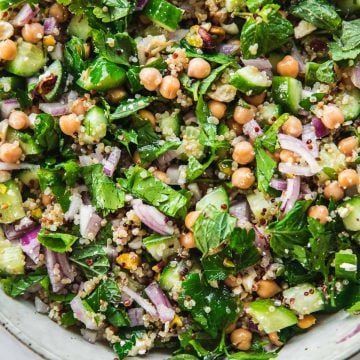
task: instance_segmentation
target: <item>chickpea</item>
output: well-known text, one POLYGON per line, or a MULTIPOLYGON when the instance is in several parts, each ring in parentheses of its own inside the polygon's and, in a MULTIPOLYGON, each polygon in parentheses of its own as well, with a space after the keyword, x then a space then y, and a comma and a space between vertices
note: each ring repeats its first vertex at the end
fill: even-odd
POLYGON ((167 184, 168 182, 169 184, 169 179, 166 174, 165 172, 159 170, 155 170, 152 174, 158 179, 163 182, 167 184))
POLYGON ((15 59, 15 58, 17 54, 17 47, 15 42, 11 40, 7 39, 8 40, 1 41, 0 44, 0 59, 3 60, 9 61, 15 59))
POLYGON ((280 151, 279 156, 279 157, 282 162, 289 163, 294 163, 298 161, 298 156, 293 152, 289 150, 284 149, 280 151))
POLYGON ((42 194, 41 196, 41 200, 43 205, 46 206, 50 204, 52 200, 50 195, 42 194))
POLYGON ((240 285, 241 285, 242 280, 241 277, 239 277, 232 275, 230 275, 226 277, 224 281, 227 286, 231 288, 238 287, 240 285))
POLYGON ((327 223, 329 215, 329 213, 327 207, 323 205, 313 205, 315 206, 311 206, 308 211, 308 216, 312 218, 316 219, 322 224, 323 224, 327 223))
POLYGON ((251 143, 246 141, 241 141, 235 145, 234 150, 232 156, 233 160, 237 162, 239 164, 244 165, 249 163, 253 161, 255 157, 255 154, 254 149, 251 143))
POLYGON ((334 129, 339 127, 344 121, 344 116, 341 111, 336 105, 331 104, 329 105, 325 105, 323 111, 322 117, 321 120, 325 126, 329 129, 334 129))
POLYGON ((211 71, 211 67, 209 63, 205 60, 201 58, 195 58, 191 59, 188 65, 187 74, 190 77, 198 79, 203 79, 207 77, 210 73, 211 71))
POLYGON ((252 338, 252 334, 249 330, 241 328, 240 328, 235 330, 231 333, 230 338, 232 344, 235 348, 239 350, 246 351, 250 349, 251 345, 252 338))
POLYGON ((347 156, 351 156, 358 146, 358 141, 356 136, 351 136, 341 140, 338 145, 339 150, 344 154, 347 156))
POLYGON ((125 98, 127 94, 125 90, 120 88, 115 88, 117 89, 112 89, 107 92, 107 98, 110 103, 114 104, 118 104, 121 100, 125 98))
POLYGON ((155 68, 149 67, 142 69, 139 74, 141 84, 144 85, 145 89, 149 91, 155 91, 160 85, 163 79, 161 74, 159 70, 155 68))
POLYGON ((268 334, 269 338, 269 339, 271 342, 273 344, 277 346, 282 346, 283 344, 284 343, 280 341, 279 337, 277 332, 273 332, 268 334))
POLYGON ((334 181, 329 184, 325 186, 324 191, 324 196, 328 199, 332 198, 333 200, 338 201, 342 200, 344 198, 345 194, 343 190, 339 185, 337 181, 334 181))
POLYGON ((257 95, 247 96, 244 97, 247 102, 252 105, 257 106, 261 105, 265 100, 266 96, 266 92, 264 92, 262 93, 257 95))
POLYGON ((169 99, 175 99, 180 88, 180 83, 179 81, 176 77, 169 75, 163 78, 159 88, 160 93, 164 98, 169 99))
POLYGON ((235 121, 239 124, 243 125, 253 119, 255 115, 255 110, 253 107, 249 108, 245 108, 240 106, 236 106, 235 109, 234 114, 233 116, 235 121))
POLYGON ((281 292, 281 288, 280 287, 275 281, 271 280, 259 280, 257 284, 257 288, 256 292, 259 297, 266 299, 266 298, 270 298, 277 294, 277 293, 281 292))
POLYGON ((77 115, 83 115, 89 110, 89 106, 87 103, 86 99, 82 98, 81 98, 74 101, 71 106, 71 112, 77 115))
POLYGON ((195 223, 201 212, 199 211, 192 211, 187 214, 185 218, 185 225, 188 230, 192 230, 192 228, 195 223))
POLYGON ((303 130, 303 127, 301 122, 297 117, 293 116, 289 116, 289 119, 282 125, 282 129, 284 133, 291 136, 298 137, 302 134, 303 130))
POLYGON ((13 128, 17 130, 19 130, 27 128, 29 125, 29 121, 28 117, 24 112, 20 111, 14 111, 10 114, 9 119, 9 125, 13 128))
POLYGON ((357 173, 354 169, 348 169, 344 170, 338 174, 338 184, 343 188, 348 188, 353 186, 357 186, 359 183, 359 177, 357 173))
POLYGON ((208 102, 209 109, 212 115, 219 119, 223 118, 226 112, 226 108, 227 108, 226 104, 215 100, 212 100, 208 102))
POLYGON ((305 329, 309 328, 315 324, 316 323, 316 319, 315 316, 311 315, 305 315, 303 318, 298 320, 298 322, 297 326, 301 328, 301 329, 305 329))
POLYGON ((15 163, 19 161, 22 155, 22 150, 20 147, 18 142, 13 142, 15 143, 5 143, 0 146, 0 160, 6 163, 15 163))
POLYGON ((138 112, 138 114, 141 118, 150 122, 153 128, 154 127, 156 126, 156 119, 152 112, 151 112, 148 110, 143 109, 138 112))
POLYGON ((229 119, 227 122, 227 126, 231 129, 229 130, 233 130, 237 136, 241 135, 242 133, 242 125, 241 125, 233 120, 234 119, 229 119))
POLYGON ((236 169, 232 175, 232 185, 241 189, 248 189, 253 185, 255 181, 255 177, 253 173, 250 168, 244 167, 236 169))
POLYGON ((299 72, 299 64, 297 60, 291 56, 290 55, 286 55, 277 65, 277 72, 282 76, 287 76, 295 78, 298 76, 299 72))
POLYGON ((70 136, 74 136, 75 133, 79 132, 80 128, 80 121, 77 116, 76 114, 71 114, 67 115, 64 115, 60 117, 59 122, 60 128, 63 133, 70 136))
POLYGON ((58 23, 62 23, 67 21, 69 15, 67 9, 63 6, 57 3, 55 3, 49 7, 49 16, 54 17, 57 21, 58 23))
POLYGON ((196 246, 195 239, 193 233, 191 232, 187 232, 189 233, 181 234, 181 235, 179 240, 182 247, 189 249, 197 247, 196 246))
POLYGON ((29 24, 26 24, 22 29, 22 37, 23 37, 25 41, 32 43, 36 43, 40 41, 43 37, 44 35, 44 30, 43 26, 39 23, 33 23, 29 24))

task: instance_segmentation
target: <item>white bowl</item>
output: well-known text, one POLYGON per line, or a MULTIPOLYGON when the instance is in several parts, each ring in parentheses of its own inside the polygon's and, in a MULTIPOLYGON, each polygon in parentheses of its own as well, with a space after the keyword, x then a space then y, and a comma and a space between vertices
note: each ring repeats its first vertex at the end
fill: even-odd
MULTIPOLYGON (((27 346, 47 360, 87 360, 91 359, 102 360, 112 360, 116 357, 109 347, 99 344, 93 345, 87 342, 79 335, 61 327, 43 315, 36 313, 33 304, 25 301, 18 301, 8 298, 0 288, 0 323, 27 346)), ((360 350, 360 316, 351 316, 343 311, 324 318, 308 333, 293 338, 281 351, 278 360, 345 360, 360 350)), ((157 359, 167 359, 169 355, 154 352, 146 358, 157 359)))

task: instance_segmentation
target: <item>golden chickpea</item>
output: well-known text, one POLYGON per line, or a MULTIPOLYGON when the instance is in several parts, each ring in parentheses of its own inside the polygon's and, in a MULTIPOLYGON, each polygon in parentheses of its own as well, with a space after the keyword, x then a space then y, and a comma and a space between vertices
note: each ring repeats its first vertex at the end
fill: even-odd
POLYGON ((140 81, 143 86, 144 86, 146 90, 151 91, 155 91, 160 85, 162 81, 162 76, 159 70, 155 68, 149 67, 142 69, 139 74, 140 81))
POLYGON ((159 88, 160 93, 164 98, 169 99, 175 99, 180 88, 180 83, 179 81, 176 77, 169 75, 163 78, 159 88))
POLYGON ((257 106, 261 105, 265 100, 266 96, 266 92, 263 92, 263 93, 256 95, 248 96, 244 96, 244 97, 246 101, 247 102, 252 105, 257 106))
POLYGON ((291 136, 298 137, 302 134, 303 130, 303 127, 301 122, 297 117, 293 116, 289 116, 289 119, 282 125, 282 129, 284 133, 291 136))
POLYGON ((179 240, 182 247, 189 249, 197 247, 196 246, 195 239, 193 233, 191 232, 187 232, 189 233, 181 234, 181 235, 179 240))
POLYGON ((279 346, 279 347, 283 345, 283 342, 280 341, 279 337, 277 332, 273 332, 268 334, 269 338, 269 339, 273 345, 274 344, 275 346, 279 346))
POLYGON ((62 23, 67 21, 69 13, 65 7, 57 3, 55 3, 49 7, 49 16, 54 17, 57 21, 58 23, 62 23))
POLYGON ((227 124, 227 126, 231 129, 229 130, 233 130, 237 136, 241 135, 242 133, 242 125, 241 125, 233 120, 234 119, 230 119, 226 122, 227 124))
POLYGON ((18 142, 13 142, 15 143, 5 143, 0 146, 0 160, 6 163, 15 163, 19 161, 22 155, 22 151, 20 147, 18 142))
POLYGON ((154 127, 156 126, 156 119, 152 112, 151 112, 148 110, 143 109, 138 112, 138 114, 141 118, 150 122, 153 128, 154 127))
POLYGON ((321 120, 325 126, 329 129, 334 129, 339 127, 344 121, 344 116, 341 111, 336 105, 331 104, 329 105, 325 105, 323 111, 322 117, 321 120))
POLYGON ((20 111, 14 111, 10 114, 9 119, 9 125, 13 128, 17 130, 19 130, 27 128, 29 125, 29 121, 28 117, 24 112, 20 111))
POLYGON ((298 158, 298 156, 293 152, 289 150, 283 149, 282 149, 279 154, 279 157, 282 162, 289 163, 293 163, 297 162, 298 158))
POLYGON ((331 199, 331 198, 336 201, 339 201, 343 199, 345 195, 344 191, 343 190, 339 185, 337 181, 332 181, 331 183, 325 186, 324 191, 324 195, 327 199, 331 199))
POLYGON ((251 143, 246 141, 241 141, 234 146, 234 150, 232 156, 233 160, 237 162, 238 164, 243 165, 247 164, 253 161, 255 157, 255 154, 254 149, 251 143))
POLYGON ((52 200, 50 195, 48 195, 42 194, 41 196, 41 200, 43 205, 46 206, 50 204, 52 200))
POLYGON ((187 74, 190 77, 198 79, 203 79, 207 77, 210 73, 211 71, 211 67, 209 63, 205 60, 201 58, 195 58, 191 59, 188 65, 187 74))
POLYGON ((255 110, 253 107, 249 108, 245 108, 240 106, 236 106, 235 109, 234 114, 233 116, 235 121, 240 124, 243 125, 253 119, 255 115, 255 110))
POLYGON ((232 275, 230 275, 226 277, 224 281, 227 286, 231 288, 237 287, 242 284, 240 283, 242 282, 241 277, 239 277, 232 275))
POLYGON ((358 146, 358 140, 356 136, 351 136, 341 140, 338 145, 339 150, 344 154, 347 156, 351 156, 358 146))
POLYGON ((192 211, 187 214, 185 218, 185 225, 188 230, 192 231, 192 228, 195 223, 201 212, 199 211, 192 211))
POLYGON ((17 47, 15 42, 11 40, 7 39, 8 40, 1 41, 0 44, 0 59, 3 60, 9 61, 15 59, 15 58, 17 54, 17 47))
POLYGON ((353 186, 357 186, 359 183, 359 177, 357 173, 354 169, 348 169, 344 170, 338 174, 338 184, 343 188, 348 188, 353 186))
POLYGON ((155 170, 152 174, 158 179, 163 182, 167 184, 169 182, 169 178, 167 176, 165 172, 159 170, 155 170))
POLYGON ((60 128, 63 133, 69 136, 74 136, 75 133, 79 132, 80 128, 80 121, 77 116, 76 114, 71 114, 67 115, 64 115, 60 117, 59 122, 60 128))
POLYGON ((271 280, 261 280, 256 283, 257 288, 256 292, 259 297, 266 299, 266 298, 270 298, 282 291, 280 287, 275 281, 271 280))
POLYGON ((71 112, 77 115, 84 115, 89 109, 89 107, 85 99, 83 98, 81 98, 74 101, 71 106, 71 112))
POLYGON ((248 189, 253 185, 255 181, 255 177, 253 173, 250 168, 244 167, 236 169, 232 175, 231 182, 232 180, 232 185, 241 189, 248 189))
POLYGON ((219 119, 223 118, 226 112, 227 107, 226 104, 219 101, 214 100, 210 100, 208 104, 210 112, 214 116, 218 119, 219 119))
POLYGON ((123 99, 127 96, 127 94, 125 90, 120 88, 115 88, 117 89, 112 89, 107 92, 107 99, 110 103, 115 104, 117 104, 123 99))
POLYGON ((298 76, 299 72, 299 64, 297 60, 291 56, 290 55, 286 55, 277 65, 277 72, 282 76, 287 76, 295 78, 298 76))
POLYGON ((240 328, 235 330, 231 333, 230 338, 232 344, 235 348, 239 350, 246 351, 250 349, 251 345, 252 338, 252 334, 249 330, 241 328, 240 328))
POLYGON ((311 206, 308 211, 308 216, 317 220, 322 224, 323 224, 327 223, 329 215, 329 213, 327 207, 323 205, 313 205, 315 206, 311 206))
POLYGON ((43 37, 44 35, 44 30, 43 26, 39 23, 33 23, 29 24, 26 24, 22 29, 22 37, 23 37, 25 41, 32 43, 36 43, 40 41, 43 37))
POLYGON ((316 319, 315 316, 311 315, 305 315, 303 318, 298 320, 298 322, 297 326, 301 328, 302 329, 307 329, 314 325, 316 323, 316 319))

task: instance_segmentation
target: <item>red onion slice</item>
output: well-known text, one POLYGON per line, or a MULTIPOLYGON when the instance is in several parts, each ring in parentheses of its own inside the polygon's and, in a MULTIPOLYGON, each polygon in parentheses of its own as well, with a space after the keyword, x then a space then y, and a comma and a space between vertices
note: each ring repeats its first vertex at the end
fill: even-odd
POLYGON ((284 193, 281 209, 281 211, 285 214, 292 209, 295 203, 298 199, 300 194, 300 177, 296 176, 296 177, 287 179, 287 188, 284 193))
POLYGON ((144 310, 141 308, 132 308, 128 310, 128 316, 130 323, 130 327, 135 327, 144 325, 143 314, 144 316, 144 310))
POLYGON ((291 52, 291 56, 296 59, 299 65, 299 71, 300 73, 304 73, 305 71, 305 64, 303 59, 300 53, 295 45, 294 45, 291 52))
POLYGON ((248 204, 246 200, 245 200, 234 203, 230 206, 229 211, 230 214, 238 219, 238 226, 241 226, 245 224, 250 221, 250 209, 248 204))
POLYGON ((27 169, 31 169, 33 170, 41 168, 39 167, 41 166, 27 163, 15 164, 0 162, 0 170, 7 171, 20 170, 27 169))
POLYGON ((112 177, 120 160, 121 155, 121 151, 119 148, 115 147, 113 147, 111 152, 109 156, 106 161, 105 161, 103 170, 104 174, 110 177, 112 177))
POLYGON ((44 19, 44 34, 47 35, 56 35, 58 34, 57 23, 56 19, 53 17, 49 17, 44 19))
POLYGON ((223 53, 223 54, 231 56, 235 54, 240 48, 240 45, 232 44, 221 44, 218 49, 219 53, 223 53))
POLYGON ((32 230, 36 227, 37 227, 37 223, 29 218, 30 217, 23 217, 18 223, 8 224, 4 224, 3 227, 4 232, 7 239, 11 241, 16 240, 20 238, 32 230))
POLYGON ((94 239, 96 236, 101 227, 101 223, 102 219, 99 215, 97 215, 94 208, 90 205, 82 205, 80 208, 80 232, 81 236, 87 239, 94 239))
POLYGON ((269 235, 268 235, 264 232, 263 228, 259 227, 254 225, 253 228, 255 232, 255 243, 258 248, 263 252, 266 253, 269 249, 269 235))
POLYGON ((253 119, 243 125, 243 133, 246 135, 253 141, 259 136, 263 134, 261 127, 256 120, 253 119))
POLYGON ((358 61, 356 65, 352 68, 351 73, 351 80, 354 86, 360 89, 360 61, 358 61))
POLYGON ((310 167, 288 163, 279 163, 279 164, 278 168, 280 172, 287 174, 295 175, 300 176, 304 176, 309 177, 315 175, 318 171, 314 172, 310 167))
POLYGON ((329 129, 325 127, 325 126, 319 117, 312 117, 312 123, 314 127, 315 133, 317 138, 322 138, 328 135, 329 133, 329 129))
POLYGON ((174 227, 168 224, 167 217, 154 207, 152 206, 143 204, 141 200, 137 199, 132 201, 133 208, 135 212, 142 222, 151 229, 159 234, 164 235, 172 235, 174 232, 174 227))
POLYGON ((35 264, 37 264, 39 260, 40 250, 40 244, 38 240, 37 241, 37 236, 40 230, 40 226, 37 227, 21 237, 20 241, 20 245, 25 254, 31 258, 35 264))
POLYGON ((72 269, 67 257, 66 253, 56 253, 56 255, 57 261, 60 267, 61 273, 62 271, 63 276, 71 280, 72 282, 75 278, 75 274, 72 269))
POLYGON ((317 142, 317 137, 315 133, 315 129, 313 125, 311 124, 307 124, 303 126, 302 140, 310 152, 315 158, 319 156, 319 148, 317 142))
POLYGON ((94 313, 93 313, 86 309, 83 303, 81 297, 77 296, 70 302, 70 306, 74 313, 74 317, 85 325, 87 329, 92 330, 97 330, 99 329, 99 325, 97 324, 95 320, 94 313))
POLYGON ((68 107, 66 104, 58 103, 39 103, 39 109, 45 113, 49 114, 53 116, 61 116, 67 113, 68 111, 68 107))
POLYGON ((172 321, 175 315, 175 311, 173 309, 169 300, 165 294, 156 282, 152 282, 149 286, 146 287, 144 291, 151 301, 155 306, 159 314, 160 320, 164 323, 172 321))
POLYGON ((17 101, 19 100, 12 98, 14 99, 7 99, 0 102, 1 111, 1 115, 3 119, 7 119, 12 111, 21 107, 19 102, 17 101))
POLYGON ((157 319, 158 315, 156 308, 146 299, 145 299, 127 286, 122 287, 122 291, 132 299, 139 305, 148 313, 153 317, 157 319))
POLYGON ((13 26, 21 27, 28 23, 37 13, 39 9, 37 6, 34 10, 30 6, 27 2, 20 10, 16 15, 11 22, 13 26))
POLYGON ((138 0, 137 2, 136 9, 134 10, 139 11, 140 11, 144 9, 144 8, 148 2, 148 0, 138 0))
POLYGON ((270 186, 275 189, 281 191, 283 191, 287 189, 287 181, 286 181, 282 179, 273 178, 270 183, 270 186))
POLYGON ((270 70, 272 69, 272 65, 268 59, 263 58, 247 59, 241 58, 241 60, 245 66, 253 66, 259 69, 260 70, 270 70))

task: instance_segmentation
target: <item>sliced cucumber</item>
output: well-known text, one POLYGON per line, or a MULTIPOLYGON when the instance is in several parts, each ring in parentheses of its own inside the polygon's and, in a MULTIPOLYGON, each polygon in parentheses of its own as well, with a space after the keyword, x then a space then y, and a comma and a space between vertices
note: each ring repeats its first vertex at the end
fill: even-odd
POLYGON ((17 178, 25 185, 30 188, 38 188, 39 186, 39 179, 38 175, 37 170, 22 170, 17 174, 17 178))
POLYGON ((272 216, 272 211, 274 208, 274 204, 271 203, 270 199, 266 197, 264 193, 257 190, 253 191, 255 192, 249 193, 246 197, 248 202, 252 213, 257 221, 259 221, 262 219, 270 219, 272 216))
POLYGON ((215 206, 218 210, 226 212, 229 210, 229 198, 227 193, 224 187, 220 186, 212 190, 201 199, 196 205, 196 210, 201 211, 202 211, 209 205, 215 206))
POLYGON ((159 126, 161 130, 162 134, 165 138, 169 137, 171 138, 179 136, 180 132, 180 112, 176 109, 172 114, 162 115, 159 120, 159 126))
POLYGON ((351 120, 355 120, 360 114, 360 90, 356 89, 354 89, 350 91, 344 91, 338 94, 335 99, 335 103, 339 108, 343 114, 346 121, 351 120))
POLYGON ((25 256, 19 244, 16 245, 7 240, 2 240, 4 241, 0 241, 0 273, 5 273, 10 275, 14 275, 23 274, 25 270, 25 256))
POLYGON ((325 309, 324 308, 324 297, 321 291, 314 286, 308 283, 304 283, 287 289, 283 291, 284 302, 293 310, 297 313, 301 315, 305 315, 325 309))
POLYGON ((147 251, 151 254, 154 259, 158 261, 167 259, 170 256, 176 253, 180 247, 179 241, 177 237, 172 235, 170 236, 162 236, 154 234, 144 239, 143 238, 143 243, 147 251))
POLYGON ((199 127, 191 126, 186 126, 182 133, 182 142, 178 149, 178 151, 182 160, 186 160, 188 157, 192 156, 196 158, 197 160, 201 159, 204 155, 204 146, 199 141, 200 132, 201 132, 199 127))
POLYGON ((183 275, 180 274, 187 268, 185 264, 185 261, 175 262, 177 261, 171 261, 163 270, 161 273, 159 283, 160 287, 165 290, 168 291, 172 290, 174 288, 180 288, 181 286, 183 275))
POLYGON ((358 260, 356 254, 354 254, 350 248, 346 250, 341 250, 335 254, 335 274, 336 278, 341 279, 345 279, 356 282, 357 278, 358 260))
POLYGON ((288 111, 296 115, 299 109, 299 105, 301 98, 302 90, 302 86, 301 82, 293 78, 284 76, 274 76, 272 80, 272 93, 273 99, 277 104, 282 106, 284 110, 288 111))
POLYGON ((89 25, 88 20, 88 18, 84 15, 75 15, 77 16, 73 16, 68 26, 67 32, 68 30, 69 35, 78 37, 79 38, 85 41, 90 37, 92 29, 89 25))
POLYGON ((344 225, 347 230, 354 231, 360 231, 360 196, 356 196, 351 199, 346 201, 341 204, 341 208, 342 208, 346 209, 343 211, 339 210, 340 215, 342 218, 344 225))
POLYGON ((345 13, 347 14, 350 13, 350 14, 355 12, 360 11, 360 0, 337 0, 336 3, 339 8, 345 13))
POLYGON ((156 24, 171 32, 175 31, 177 29, 178 25, 181 20, 184 11, 180 9, 167 1, 163 0, 150 0, 147 4, 143 11, 144 16, 145 15, 156 24))
POLYGON ((5 69, 9 72, 16 75, 23 77, 29 77, 34 75, 45 65, 46 61, 46 57, 44 52, 42 48, 38 46, 24 41, 17 45, 17 54, 14 60, 8 61, 5 65, 5 69))
POLYGON ((10 98, 14 96, 13 92, 17 90, 18 89, 22 89, 24 84, 23 83, 23 79, 13 76, 3 76, 5 77, 0 77, 0 100, 2 100, 10 98))
POLYGON ((282 111, 280 106, 274 103, 267 103, 269 104, 264 104, 258 107, 258 115, 260 120, 265 121, 269 124, 270 124, 282 114, 282 111))
POLYGON ((94 106, 86 113, 83 124, 85 128, 85 134, 79 136, 86 144, 90 144, 99 142, 102 138, 106 136, 107 128, 107 118, 104 110, 98 106, 94 106))
MULTIPOLYGON (((333 172, 338 173, 346 168, 346 156, 342 153, 340 151, 337 146, 333 143, 327 143, 326 146, 322 146, 319 155, 320 159, 319 164, 322 169, 326 168, 330 168, 333 172)), ((324 182, 330 178, 323 170, 318 174, 320 182, 324 182)))
POLYGON ((22 131, 18 131, 14 129, 9 127, 7 131, 6 138, 7 141, 10 142, 18 141, 25 155, 37 155, 41 153, 42 153, 42 149, 39 145, 35 143, 34 138, 30 133, 22 131))
POLYGON ((121 67, 109 61, 104 58, 98 57, 100 58, 95 59, 87 69, 83 71, 80 77, 76 83, 82 88, 86 90, 106 91, 120 86, 125 82, 126 78, 126 71, 121 67))
POLYGON ((295 314, 290 310, 283 306, 276 306, 272 300, 267 299, 265 300, 258 300, 250 303, 249 307, 247 311, 251 316, 256 324, 268 334, 274 332, 276 332, 284 328, 297 324, 298 320, 295 314))
POLYGON ((246 66, 236 71, 230 78, 229 84, 233 86, 242 92, 248 95, 252 95, 261 93, 269 87, 270 87, 272 83, 265 72, 260 70, 254 66, 246 66))
POLYGON ((18 185, 15 181, 11 180, 0 185, 0 204, 2 205, 0 208, 0 223, 11 223, 24 217, 25 216, 25 212, 22 205, 22 198, 20 190, 18 185))
POLYGON ((56 79, 55 85, 53 87, 50 91, 44 94, 41 94, 44 99, 48 101, 53 101, 61 95, 62 95, 63 91, 65 87, 66 79, 66 74, 62 64, 59 60, 56 60, 49 66, 46 72, 50 76, 54 76, 56 79))

